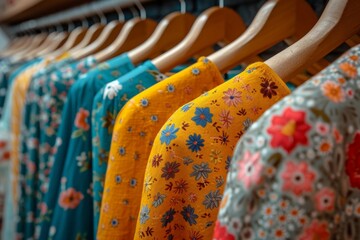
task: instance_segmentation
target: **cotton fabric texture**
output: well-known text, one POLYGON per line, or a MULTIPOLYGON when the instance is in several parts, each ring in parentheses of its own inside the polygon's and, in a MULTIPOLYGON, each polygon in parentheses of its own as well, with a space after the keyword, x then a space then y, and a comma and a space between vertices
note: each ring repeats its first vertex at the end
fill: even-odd
POLYGON ((127 102, 118 115, 115 122, 112 141, 107 170, 103 196, 101 216, 98 230, 97 239, 133 239, 134 236, 141 197, 145 171, 146 166, 153 142, 156 135, 166 121, 171 115, 175 111, 181 106, 220 84, 224 82, 223 78, 215 65, 205 58, 201 58, 197 63, 170 77, 142 92, 127 102))
POLYGON ((360 77, 359 73, 360 61, 360 46, 358 45, 321 72, 271 108, 250 128, 237 145, 231 165, 226 188, 214 234, 214 239, 242 239, 246 236, 251 239, 360 239, 360 182, 359 178, 360 150, 360 77))
MULTIPOLYGON (((290 92, 283 81, 264 63, 256 63, 251 65, 239 75, 186 104, 177 110, 164 125, 155 138, 146 169, 141 202, 138 218, 135 239, 150 239, 157 237, 172 239, 180 239, 184 237, 192 239, 211 239, 223 192, 227 170, 229 166, 233 150, 239 138, 264 111, 290 92)), ((201 74, 196 69, 193 74, 201 74)))

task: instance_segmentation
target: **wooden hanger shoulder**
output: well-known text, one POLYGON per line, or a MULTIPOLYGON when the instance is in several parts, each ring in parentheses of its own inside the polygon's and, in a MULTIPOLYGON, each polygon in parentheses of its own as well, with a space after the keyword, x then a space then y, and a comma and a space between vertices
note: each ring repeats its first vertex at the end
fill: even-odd
POLYGON ((185 39, 172 49, 153 60, 154 65, 162 72, 166 72, 170 70, 174 67, 186 61, 198 52, 220 42, 227 44, 231 42, 239 36, 245 29, 245 25, 240 16, 232 10, 228 8, 213 7, 206 11, 197 18, 189 33, 185 38, 185 39))
POLYGON ((282 79, 287 80, 304 68, 321 58, 355 34, 360 31, 360 1, 356 0, 344 0, 340 1, 336 0, 330 0, 319 20, 309 33, 297 42, 288 48, 266 61, 266 62, 282 79))
POLYGON ((147 59, 152 56, 157 55, 163 52, 168 50, 173 47, 181 41, 188 33, 191 27, 195 20, 194 16, 188 13, 174 12, 165 17, 163 20, 161 20, 154 32, 149 39, 138 47, 130 51, 128 55, 131 60, 135 65, 147 59))
POLYGON ((157 25, 155 21, 148 19, 143 19, 137 18, 126 22, 117 39, 105 49, 95 55, 95 59, 99 62, 102 62, 117 56, 126 51, 128 51, 136 47, 147 39, 148 39, 155 29, 157 25))

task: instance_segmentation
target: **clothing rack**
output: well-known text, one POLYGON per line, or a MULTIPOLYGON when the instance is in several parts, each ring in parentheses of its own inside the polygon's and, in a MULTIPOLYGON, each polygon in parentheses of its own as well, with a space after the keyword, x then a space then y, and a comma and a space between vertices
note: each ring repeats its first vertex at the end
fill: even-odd
POLYGON ((61 12, 36 19, 26 21, 14 26, 13 27, 13 33, 18 33, 31 30, 59 24, 71 21, 83 19, 101 13, 106 13, 115 10, 119 8, 126 8, 132 5, 140 5, 139 9, 141 10, 141 3, 150 2, 155 0, 110 0, 106 1, 94 2, 67 10, 61 12))

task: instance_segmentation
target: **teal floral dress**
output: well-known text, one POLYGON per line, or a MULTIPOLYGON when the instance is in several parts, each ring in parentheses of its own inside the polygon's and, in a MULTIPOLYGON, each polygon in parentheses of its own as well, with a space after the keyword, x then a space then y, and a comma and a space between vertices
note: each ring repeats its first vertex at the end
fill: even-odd
POLYGON ((94 96, 105 84, 112 81, 129 72, 135 68, 126 53, 106 62, 101 64, 83 76, 71 87, 61 118, 61 122, 55 147, 53 156, 54 160, 53 170, 50 175, 49 189, 45 197, 44 211, 41 220, 41 230, 40 239, 48 239, 50 228, 52 233, 51 238, 62 239, 71 239, 80 238, 93 239, 93 211, 92 176, 92 166, 91 150, 92 146, 91 137, 91 123, 90 119, 91 115, 94 96), (81 196, 81 200, 74 198, 77 203, 68 201, 70 197, 81 196), (82 219, 81 225, 76 225, 77 219, 82 219))
POLYGON ((165 74, 160 73, 156 67, 149 60, 143 64, 119 79, 108 84, 98 92, 95 98, 93 106, 92 123, 92 135, 93 147, 92 151, 93 159, 93 176, 95 223, 94 227, 96 231, 100 213, 101 201, 108 159, 111 143, 112 134, 115 121, 117 115, 127 101, 142 91, 162 80, 166 78, 165 74))
POLYGON ((262 117, 250 127, 246 134, 238 142, 227 178, 227 184, 218 217, 213 239, 297 239, 301 240, 312 239, 360 239, 360 88, 360 44, 349 51, 335 62, 264 113, 262 117))
POLYGON ((50 161, 50 155, 54 150, 56 135, 60 122, 60 115, 69 89, 75 80, 82 74, 86 72, 95 65, 95 61, 93 57, 89 57, 79 62, 70 59, 64 60, 52 65, 37 73, 32 80, 27 94, 27 98, 25 106, 22 130, 22 137, 20 163, 20 187, 19 214, 17 230, 18 238, 22 239, 37 238, 40 232, 40 212, 45 211, 43 202, 44 196, 48 189, 49 174, 52 166, 52 161, 50 161))

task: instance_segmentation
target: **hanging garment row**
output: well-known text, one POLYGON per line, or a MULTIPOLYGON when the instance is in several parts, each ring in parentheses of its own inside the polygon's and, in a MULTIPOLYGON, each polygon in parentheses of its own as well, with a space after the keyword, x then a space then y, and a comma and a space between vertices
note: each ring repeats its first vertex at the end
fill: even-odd
POLYGON ((142 6, 138 4, 142 16, 125 21, 121 9, 117 9, 119 20, 92 25, 88 28, 77 28, 68 33, 63 31, 18 37, 12 41, 7 49, 1 52, 0 84, 5 93, 0 95, 1 116, 0 127, 1 178, 4 196, 2 239, 197 239, 360 239, 360 186, 358 177, 360 133, 360 73, 360 38, 356 35, 360 30, 360 2, 356 0, 330 0, 319 19, 306 0, 267 0, 248 27, 235 11, 226 7, 214 6, 196 17, 184 11, 168 14, 159 23, 147 18, 142 6), (284 41, 289 46, 265 61, 259 54, 284 41), (325 56, 344 42, 348 50, 332 63, 325 56), (242 70, 234 75, 228 74, 233 68, 242 70))

